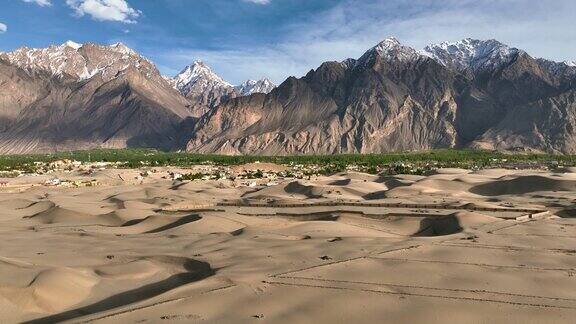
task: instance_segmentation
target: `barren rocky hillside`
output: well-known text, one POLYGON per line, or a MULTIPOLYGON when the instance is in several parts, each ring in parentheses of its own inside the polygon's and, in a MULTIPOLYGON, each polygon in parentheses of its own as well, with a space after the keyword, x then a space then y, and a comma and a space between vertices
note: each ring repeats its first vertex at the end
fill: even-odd
POLYGON ((153 63, 121 44, 105 46, 69 42, 43 49, 23 48, 10 53, 0 53, 0 153, 46 152, 98 148, 149 147, 163 149, 186 149, 191 152, 237 154, 305 154, 368 153, 439 148, 473 148, 576 153, 576 67, 572 64, 532 58, 528 53, 493 40, 483 41, 468 39, 459 42, 431 45, 420 51, 403 45, 394 38, 389 38, 370 49, 362 57, 341 62, 327 62, 301 78, 290 77, 277 88, 268 80, 249 81, 235 87, 218 76, 204 63, 197 61, 172 78, 162 76, 153 63))
POLYGON ((418 51, 401 44, 390 37, 365 53, 360 59, 325 63, 302 78, 290 78, 268 95, 231 100, 211 111, 197 124, 187 148, 191 151, 248 154, 374 153, 391 151, 468 147, 505 150, 529 150, 574 153, 576 149, 574 132, 575 118, 575 68, 567 64, 534 59, 523 51, 511 48, 496 41, 477 41, 468 39, 457 43, 443 43, 418 51))

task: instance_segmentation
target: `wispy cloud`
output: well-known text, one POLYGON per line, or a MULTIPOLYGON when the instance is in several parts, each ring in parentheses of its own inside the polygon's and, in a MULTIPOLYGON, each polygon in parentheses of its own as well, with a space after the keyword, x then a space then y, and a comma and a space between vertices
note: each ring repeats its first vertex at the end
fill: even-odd
POLYGON ((0 34, 3 33, 5 33, 8 29, 7 25, 3 23, 0 23, 0 34))
POLYGON ((66 4, 72 8, 78 16, 90 15, 94 19, 100 21, 113 21, 125 23, 136 23, 136 19, 141 15, 140 11, 133 8, 124 0, 66 0, 66 4))
POLYGON ((266 5, 271 3, 271 0, 241 0, 244 2, 252 3, 260 5, 266 5))
POLYGON ((34 3, 40 6, 51 6, 52 4, 50 0, 21 0, 28 3, 34 3))
POLYGON ((526 50, 533 55, 559 60, 574 59, 570 54, 576 53, 576 29, 572 28, 576 10, 576 0, 544 0, 540 1, 520 0, 501 1, 497 0, 413 0, 409 2, 398 0, 368 0, 364 1, 346 0, 305 22, 296 22, 286 28, 286 32, 277 43, 254 46, 244 46, 237 44, 215 50, 181 49, 164 54, 164 59, 184 65, 194 59, 203 59, 225 77, 234 82, 266 75, 279 83, 290 75, 300 76, 325 61, 332 60, 342 60, 349 57, 357 58, 365 51, 386 37, 395 36, 408 45, 421 48, 430 43, 458 40, 468 37, 483 39, 493 38, 526 50))

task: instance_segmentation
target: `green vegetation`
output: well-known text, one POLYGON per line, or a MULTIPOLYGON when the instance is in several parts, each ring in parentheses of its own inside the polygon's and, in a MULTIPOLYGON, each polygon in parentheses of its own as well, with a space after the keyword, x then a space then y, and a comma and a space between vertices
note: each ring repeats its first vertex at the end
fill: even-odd
POLYGON ((181 180, 192 180, 190 181, 196 180, 200 180, 202 179, 207 175, 203 173, 190 173, 182 176, 181 180))
POLYGON ((0 171, 0 178, 14 178, 18 177, 20 173, 15 171, 0 171))
POLYGON ((259 161, 295 166, 315 166, 311 169, 313 173, 327 174, 343 171, 353 165, 357 170, 372 173, 405 173, 420 174, 439 167, 453 167, 474 169, 492 167, 524 168, 535 167, 576 166, 576 155, 524 154, 508 154, 496 152, 467 150, 436 150, 430 151, 359 155, 317 155, 287 156, 238 156, 206 155, 177 152, 166 152, 142 149, 128 149, 124 150, 100 150, 73 152, 68 152, 40 155, 12 155, 0 157, 0 171, 6 171, 19 170, 27 172, 33 171, 38 162, 49 163, 54 161, 67 159, 83 162, 106 162, 119 163, 119 167, 130 168, 149 166, 174 166, 185 167, 193 165, 206 164, 221 166, 237 165, 259 161))

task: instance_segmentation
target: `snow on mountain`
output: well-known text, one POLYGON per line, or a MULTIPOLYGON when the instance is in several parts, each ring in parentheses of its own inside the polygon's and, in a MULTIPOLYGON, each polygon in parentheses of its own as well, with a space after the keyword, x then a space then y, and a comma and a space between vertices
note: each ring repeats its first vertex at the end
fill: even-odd
POLYGON ((493 68, 503 63, 509 62, 515 57, 523 51, 508 46, 495 40, 478 40, 467 38, 463 40, 455 42, 444 42, 427 46, 420 53, 433 59, 445 66, 459 70, 471 69, 475 71, 486 68, 493 68))
POLYGON ((17 66, 31 72, 47 72, 56 77, 70 76, 82 80, 89 79, 100 73, 105 81, 113 78, 120 72, 132 66, 150 76, 158 72, 156 68, 152 63, 121 43, 105 46, 93 44, 79 44, 72 41, 68 41, 60 45, 43 48, 31 48, 23 47, 12 52, 0 53, 0 57, 17 66))
POLYGON ((576 66, 575 62, 571 62, 567 61, 563 62, 557 62, 545 59, 540 58, 536 60, 540 66, 549 72, 556 77, 571 77, 576 76, 576 66))
MULTIPOLYGON (((384 40, 363 54, 358 60, 350 59, 345 60, 339 63, 346 68, 368 64, 377 58, 393 61, 407 62, 426 57, 433 59, 443 66, 462 72, 468 70, 476 72, 487 69, 487 70, 494 69, 511 62, 520 55, 528 55, 525 51, 509 46, 493 39, 487 40, 480 40, 469 38, 454 42, 444 42, 437 44, 428 45, 423 49, 418 51, 408 46, 403 45, 395 37, 389 37, 384 40)), ((576 61, 555 62, 550 60, 538 59, 541 65, 548 69, 554 74, 563 73, 566 68, 573 74, 575 73, 576 61)))
POLYGON ((193 89, 199 89, 202 91, 217 88, 233 89, 232 85, 213 72, 211 68, 201 61, 196 61, 186 67, 177 75, 172 80, 172 85, 183 94, 185 95, 193 89))
POLYGON ((417 51, 410 47, 402 45, 397 39, 393 37, 389 37, 384 40, 372 48, 367 51, 356 63, 356 65, 364 65, 371 61, 377 57, 383 58, 387 60, 398 60, 404 62, 413 60, 418 59, 421 55, 417 51))
POLYGON ((262 79, 257 81, 253 80, 248 80, 241 84, 235 87, 235 89, 239 94, 241 96, 247 96, 256 93, 268 93, 272 91, 276 86, 274 83, 267 78, 262 79))
MULTIPOLYGON (((72 41, 68 41, 60 45, 53 45, 46 48, 32 48, 24 47, 11 52, 0 52, 0 58, 31 73, 38 72, 47 72, 54 77, 62 77, 67 76, 82 80, 86 80, 100 74, 105 81, 111 80, 119 73, 131 67, 138 69, 148 77, 159 74, 157 68, 149 61, 122 43, 118 43, 107 46, 92 44, 80 44, 72 41)), ((226 81, 212 71, 210 67, 201 61, 197 61, 188 66, 173 78, 163 78, 185 96, 193 92, 195 96, 203 92, 214 93, 229 95, 236 91, 243 96, 258 92, 268 93, 276 86, 267 79, 256 81, 249 80, 236 87, 226 81)))
POLYGON ((82 46, 82 44, 77 43, 69 40, 62 45, 64 46, 72 48, 76 50, 80 49, 82 46))
POLYGON ((356 59, 349 58, 340 62, 341 66, 347 69, 355 66, 357 61, 356 59))
POLYGON ((201 61, 196 61, 185 68, 171 80, 171 84, 184 95, 186 96, 193 91, 197 94, 201 92, 212 91, 236 92, 239 96, 247 96, 254 93, 267 93, 276 87, 271 81, 266 78, 257 81, 251 80, 246 81, 240 85, 234 86, 219 76, 207 65, 201 61))

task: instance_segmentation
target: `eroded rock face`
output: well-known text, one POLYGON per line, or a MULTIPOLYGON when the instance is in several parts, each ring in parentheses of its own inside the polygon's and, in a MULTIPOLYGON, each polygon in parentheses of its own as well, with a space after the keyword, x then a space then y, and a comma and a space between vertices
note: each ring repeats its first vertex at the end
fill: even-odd
POLYGON ((232 101, 217 108, 200 122, 193 137, 188 146, 189 150, 206 152, 215 151, 230 153, 285 154, 300 153, 360 153, 456 146, 458 139, 454 123, 460 76, 446 69, 431 59, 423 56, 393 40, 387 40, 367 52, 359 61, 333 62, 324 64, 301 79, 290 78, 267 96, 255 96, 232 101))
POLYGON ((496 41, 481 41, 465 40, 460 44, 445 44, 431 47, 419 52, 403 45, 394 39, 387 39, 368 51, 358 60, 325 63, 301 79, 290 78, 269 94, 234 99, 207 113, 196 126, 187 148, 191 151, 238 154, 372 153, 404 150, 473 147, 507 150, 526 149, 543 151, 576 152, 573 130, 575 109, 574 98, 575 83, 570 65, 552 67, 534 59, 521 50, 513 49, 496 41))
POLYGON ((21 49, 15 52, 0 54, 0 153, 23 153, 100 148, 151 147, 168 149, 177 148, 181 124, 191 117, 187 101, 162 78, 154 65, 123 45, 101 46, 91 44, 81 45, 68 43, 46 49, 21 49))
POLYGON ((495 41, 464 40, 460 42, 432 45, 418 52, 389 37, 357 59, 325 63, 302 78, 289 78, 277 88, 268 80, 250 81, 235 87, 218 76, 202 62, 196 62, 174 78, 163 78, 153 64, 122 44, 105 45, 67 43, 43 49, 23 48, 10 53, 0 53, 0 153, 23 153, 100 148, 149 147, 165 149, 186 149, 193 152, 234 154, 301 154, 376 153, 393 151, 467 147, 503 150, 525 150, 576 153, 576 65, 535 59, 525 52, 495 41))
POLYGON ((99 148, 150 147, 164 149, 179 149, 185 146, 197 119, 218 105, 232 98, 260 92, 268 92, 275 87, 269 80, 248 81, 236 88, 218 76, 203 62, 195 62, 174 78, 164 78, 152 63, 121 43, 108 46, 92 44, 78 44, 70 41, 61 45, 38 49, 24 47, 10 53, 0 53, 0 153, 26 153, 99 148))
POLYGON ((179 92, 189 100, 192 108, 193 117, 200 117, 215 107, 233 98, 250 95, 256 93, 268 93, 276 87, 271 81, 265 78, 257 81, 252 80, 248 80, 238 86, 234 86, 226 81, 215 73, 208 65, 201 61, 195 61, 190 65, 183 69, 178 75, 168 80, 179 92))

